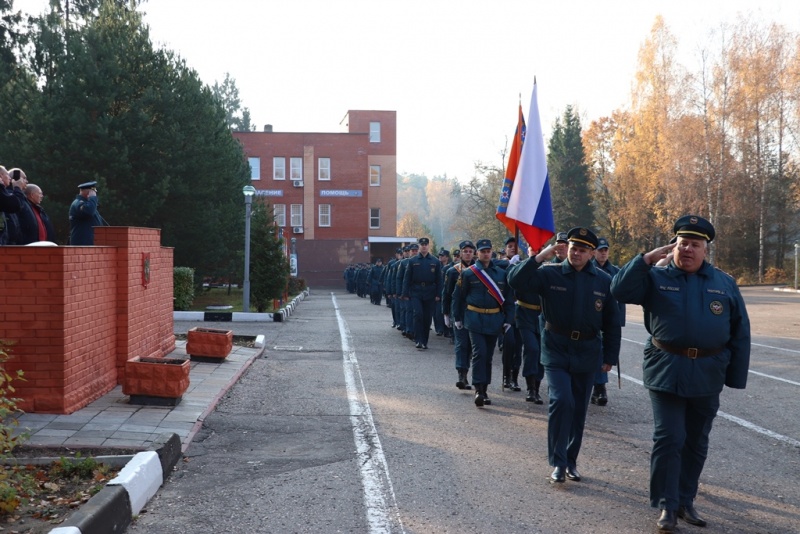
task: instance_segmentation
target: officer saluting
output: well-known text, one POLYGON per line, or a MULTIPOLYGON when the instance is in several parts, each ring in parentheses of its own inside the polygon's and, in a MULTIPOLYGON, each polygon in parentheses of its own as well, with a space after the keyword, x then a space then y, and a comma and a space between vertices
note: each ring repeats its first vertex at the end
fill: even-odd
POLYGON ((693 505, 698 489, 699 480, 707 455, 710 431, 720 403, 719 395, 725 385, 732 388, 745 389, 750 357, 750 325, 744 302, 733 278, 712 266, 705 260, 709 243, 716 237, 713 225, 702 217, 687 215, 677 220, 673 228, 678 241, 636 257, 621 269, 612 282, 612 294, 621 301, 641 305, 644 309, 644 324, 651 336, 644 349, 643 382, 649 391, 654 421, 653 449, 651 454, 650 505, 662 511, 656 525, 662 532, 672 532, 676 527, 678 516, 693 525, 706 526, 706 521, 699 516, 693 505), (670 253, 674 254, 671 262, 663 268, 651 268, 670 253))
POLYGON ((426 236, 418 239, 419 253, 410 258, 404 274, 402 295, 404 299, 410 299, 413 312, 414 340, 418 349, 427 349, 431 323, 435 305, 440 299, 442 288, 441 262, 428 252, 429 240, 426 236))
POLYGON ((611 278, 608 274, 596 268, 590 261, 598 242, 596 235, 586 228, 574 228, 567 233, 569 243, 565 261, 558 263, 543 263, 555 256, 556 247, 564 248, 564 244, 550 245, 535 256, 509 268, 508 281, 513 288, 528 289, 540 295, 545 325, 542 335, 541 362, 544 367, 549 387, 548 430, 548 459, 554 470, 551 475, 551 482, 562 483, 567 478, 574 481, 581 481, 576 465, 581 446, 585 421, 595 374, 602 364, 602 370, 607 372, 618 359, 621 337, 618 305, 610 293, 611 278))

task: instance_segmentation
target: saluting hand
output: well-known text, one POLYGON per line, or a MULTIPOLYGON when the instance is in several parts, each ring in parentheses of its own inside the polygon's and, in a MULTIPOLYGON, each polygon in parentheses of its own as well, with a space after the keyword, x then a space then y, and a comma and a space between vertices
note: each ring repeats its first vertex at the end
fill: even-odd
POLYGON ((567 245, 556 243, 547 246, 540 252, 535 256, 536 263, 542 263, 551 259, 556 255, 556 250, 558 250, 558 247, 564 247, 567 245))
POLYGON ((667 257, 668 253, 669 255, 675 247, 677 243, 672 243, 670 244, 656 248, 649 252, 644 254, 643 259, 647 265, 652 265, 662 259, 667 257))

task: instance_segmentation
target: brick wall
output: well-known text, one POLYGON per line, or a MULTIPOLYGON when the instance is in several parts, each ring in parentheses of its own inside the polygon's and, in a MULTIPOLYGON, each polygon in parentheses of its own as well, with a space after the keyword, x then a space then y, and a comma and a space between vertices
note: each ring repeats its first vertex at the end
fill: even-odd
POLYGON ((172 314, 172 249, 160 246, 160 230, 141 228, 105 227, 95 229, 95 247, 3 247, 0 256, 0 268, 5 275, 0 279, 0 338, 15 344, 10 348, 13 359, 6 364, 9 371, 23 370, 26 381, 16 383, 16 396, 21 398, 20 407, 27 412, 71 413, 103 395, 122 381, 125 361, 135 356, 163 356, 174 349, 172 314), (150 282, 146 289, 142 284, 142 252, 150 253, 150 282))

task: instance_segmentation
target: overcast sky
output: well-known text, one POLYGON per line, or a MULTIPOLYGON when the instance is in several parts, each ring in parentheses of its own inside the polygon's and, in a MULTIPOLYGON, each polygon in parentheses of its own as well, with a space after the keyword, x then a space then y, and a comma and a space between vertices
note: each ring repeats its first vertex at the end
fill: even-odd
MULTIPOLYGON (((475 161, 501 166, 500 154, 514 131, 520 94, 526 119, 535 75, 544 134, 548 136, 557 117, 571 104, 580 112, 583 125, 627 105, 639 50, 659 13, 677 38, 685 65, 697 71, 697 49, 708 45, 711 33, 724 22, 734 23, 739 15, 767 22, 778 21, 796 32, 800 26, 800 0, 592 0, 570 1, 497 0, 473 2, 442 0, 149 0, 142 6, 154 43, 177 51, 208 85, 223 80, 227 71, 236 80, 242 101, 260 131, 268 123, 277 131, 341 132, 340 121, 349 109, 377 109, 398 111, 398 172, 470 179, 475 161)), ((15 9, 41 13, 49 0, 14 0, 15 9)))

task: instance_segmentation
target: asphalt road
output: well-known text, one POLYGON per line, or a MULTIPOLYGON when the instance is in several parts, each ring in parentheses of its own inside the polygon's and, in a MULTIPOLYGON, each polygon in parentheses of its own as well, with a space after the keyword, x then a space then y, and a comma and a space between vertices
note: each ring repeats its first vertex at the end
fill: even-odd
MULTIPOLYGON (((393 328, 389 310, 342 291, 315 291, 285 323, 233 324, 234 334, 265 334, 268 350, 227 394, 188 449, 186 458, 130 529, 131 533, 260 532, 387 532, 654 533, 657 514, 647 503, 652 421, 649 399, 641 383, 641 350, 646 338, 640 309, 629 305, 621 358, 622 390, 613 374, 608 407, 591 406, 579 465, 583 482, 549 485, 546 455, 546 407, 524 402, 524 393, 501 392, 499 356, 495 355, 495 383, 489 389, 494 405, 477 410, 469 393, 456 390, 452 348, 444 338, 432 336, 429 351, 418 351, 393 328)), ((710 524, 703 530, 679 522, 681 531, 783 533, 800 532, 800 365, 800 295, 763 288, 743 288, 754 333, 751 369, 747 390, 725 390, 711 437, 711 446, 696 505, 710 524)), ((177 333, 195 325, 179 323, 177 333)))

